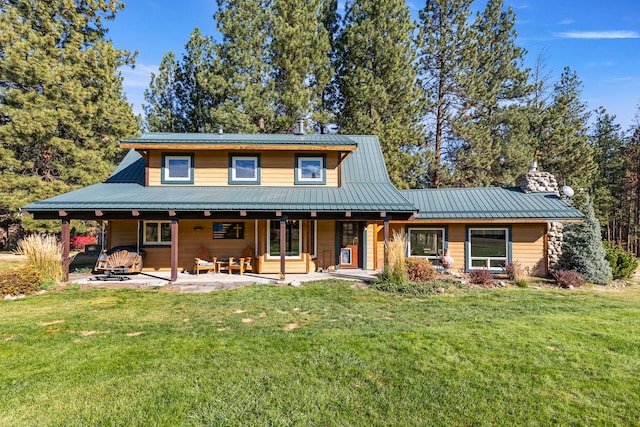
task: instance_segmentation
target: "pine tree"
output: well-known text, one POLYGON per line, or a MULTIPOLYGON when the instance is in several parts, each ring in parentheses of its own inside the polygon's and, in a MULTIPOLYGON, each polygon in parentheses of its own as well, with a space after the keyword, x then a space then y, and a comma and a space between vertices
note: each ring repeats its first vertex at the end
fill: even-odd
POLYGON ((461 77, 472 67, 467 21, 471 13, 469 8, 473 0, 427 0, 425 7, 420 13, 420 32, 419 39, 421 48, 419 57, 420 75, 427 99, 427 117, 433 130, 433 136, 429 138, 429 145, 433 147, 433 157, 430 167, 433 172, 430 180, 433 187, 440 188, 441 172, 441 163, 443 159, 443 147, 453 136, 451 132, 451 122, 455 112, 463 106, 461 95, 461 77))
POLYGON ((542 133, 542 139, 538 142, 537 151, 541 155, 540 162, 543 169, 554 174, 559 183, 586 189, 590 188, 597 169, 594 159, 594 150, 589 144, 587 132, 587 122, 590 115, 580 97, 582 84, 576 73, 565 67, 560 80, 554 87, 554 95, 552 103, 547 109, 546 125, 542 133))
POLYGON ((598 170, 594 181, 592 193, 594 194, 594 207, 596 214, 602 225, 606 227, 606 239, 611 240, 621 220, 622 202, 626 195, 624 189, 625 176, 628 169, 628 163, 624 155, 624 137, 619 125, 615 123, 615 116, 610 116, 602 106, 596 112, 597 116, 593 130, 590 136, 590 143, 594 150, 598 170))
POLYGON ((178 100, 181 131, 186 132, 211 132, 215 130, 216 126, 211 116, 211 110, 221 103, 225 87, 220 87, 221 79, 216 79, 220 66, 214 51, 213 40, 208 36, 203 36, 199 28, 195 28, 185 46, 185 52, 177 70, 176 95, 178 100))
POLYGON ((272 75, 273 71, 270 61, 269 43, 273 19, 272 8, 273 0, 217 0, 218 10, 215 16, 218 30, 222 35, 222 41, 215 47, 222 65, 220 74, 227 83, 223 101, 212 110, 212 117, 215 122, 231 132, 245 133, 266 132, 273 132, 275 128, 275 114, 274 110, 275 98, 272 75))
POLYGON ((159 68, 158 74, 152 73, 149 89, 145 90, 144 97, 146 103, 143 107, 145 114, 145 127, 152 132, 180 132, 183 127, 180 115, 180 107, 176 93, 178 67, 174 53, 171 51, 164 55, 159 68))
POLYGON ((277 99, 276 108, 276 126, 279 131, 288 132, 299 118, 310 117, 312 121, 326 125, 331 119, 329 112, 324 109, 324 92, 330 83, 333 72, 331 65, 331 46, 328 34, 323 22, 322 0, 274 0, 274 17, 272 34, 271 55, 277 99))
POLYGON ((469 34, 473 52, 473 67, 464 75, 463 90, 465 104, 454 124, 454 131, 461 141, 454 154, 457 185, 513 185, 515 178, 525 170, 533 157, 526 110, 522 106, 534 88, 529 83, 529 70, 523 67, 523 58, 526 51, 516 45, 515 15, 511 7, 503 10, 503 0, 489 0, 484 11, 478 14, 469 34))
POLYGON ((606 253, 602 242, 600 226, 599 222, 595 216, 593 205, 588 196, 581 209, 585 216, 584 222, 570 223, 564 226, 562 252, 556 269, 561 270, 574 270, 584 275, 588 281, 598 284, 608 284, 612 279, 612 270, 606 258, 606 253))
POLYGON ((7 221, 17 222, 18 207, 32 201, 97 182, 107 177, 122 154, 117 145, 118 140, 136 134, 138 124, 122 92, 122 78, 118 71, 120 65, 133 64, 134 58, 129 52, 116 49, 105 37, 106 30, 104 22, 112 19, 123 6, 119 1, 90 0, 59 2, 35 2, 24 0, 3 0, 0 4, 0 103, 0 179, 3 195, 0 201, 0 216, 7 221))
POLYGON ((417 80, 416 50, 412 37, 416 29, 403 0, 391 0, 384 2, 369 0, 349 0, 346 5, 345 27, 339 36, 337 82, 340 94, 337 122, 342 133, 359 134, 374 134, 379 136, 388 171, 392 182, 400 188, 415 186, 418 178, 423 175, 423 165, 417 164, 414 154, 424 139, 423 130, 420 123, 423 109, 424 96, 417 80))

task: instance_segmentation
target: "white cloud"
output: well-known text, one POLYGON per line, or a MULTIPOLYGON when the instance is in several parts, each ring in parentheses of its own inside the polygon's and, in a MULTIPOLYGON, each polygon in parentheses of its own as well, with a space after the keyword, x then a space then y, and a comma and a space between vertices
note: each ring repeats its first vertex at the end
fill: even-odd
POLYGON ((123 77, 123 86, 131 88, 148 88, 151 78, 151 73, 158 73, 158 66, 154 65, 136 64, 134 68, 123 66, 119 69, 123 77))
POLYGON ((562 38, 581 39, 627 39, 640 38, 640 33, 633 31, 572 31, 566 32, 555 33, 555 35, 562 38))
POLYGON ((569 25, 575 22, 571 19, 565 19, 559 22, 558 21, 558 25, 569 25))

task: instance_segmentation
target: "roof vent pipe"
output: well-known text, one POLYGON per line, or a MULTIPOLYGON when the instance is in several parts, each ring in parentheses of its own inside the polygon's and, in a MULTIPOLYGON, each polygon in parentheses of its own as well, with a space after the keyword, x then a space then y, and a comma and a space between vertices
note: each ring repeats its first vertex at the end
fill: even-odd
POLYGON ((530 165, 530 171, 528 172, 536 172, 537 170, 537 161, 533 161, 530 165))
POLYGON ((221 124, 218 128, 218 134, 222 135, 224 133, 223 131, 223 127, 221 124))
POLYGON ((304 135, 306 133, 305 130, 304 120, 303 118, 299 118, 295 127, 294 134, 300 135, 304 135))

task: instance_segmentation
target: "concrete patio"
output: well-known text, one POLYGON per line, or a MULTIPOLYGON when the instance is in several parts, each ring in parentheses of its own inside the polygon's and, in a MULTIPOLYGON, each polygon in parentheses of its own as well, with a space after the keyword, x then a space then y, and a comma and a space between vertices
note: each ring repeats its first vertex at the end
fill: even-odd
POLYGON ((375 280, 377 272, 357 269, 351 269, 326 272, 316 272, 305 274, 287 274, 285 280, 280 280, 277 274, 262 274, 246 273, 242 275, 222 273, 202 273, 197 275, 186 272, 179 273, 177 281, 170 282, 170 271, 144 271, 138 274, 122 275, 109 278, 102 274, 83 273, 79 274, 70 274, 69 281, 78 284, 83 288, 157 288, 161 287, 180 292, 208 292, 216 290, 228 290, 255 284, 270 284, 283 286, 301 284, 305 282, 332 279, 350 280, 369 283, 375 280))

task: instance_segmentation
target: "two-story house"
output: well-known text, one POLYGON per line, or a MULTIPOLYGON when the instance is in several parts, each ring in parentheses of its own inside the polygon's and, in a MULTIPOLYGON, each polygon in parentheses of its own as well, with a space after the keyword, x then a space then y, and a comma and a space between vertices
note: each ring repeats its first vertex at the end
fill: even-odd
POLYGON ((582 214, 555 194, 528 192, 515 188, 418 190, 400 191, 390 183, 378 140, 376 136, 237 134, 180 134, 152 133, 120 142, 120 146, 131 150, 110 177, 104 182, 25 206, 22 211, 40 219, 60 219, 63 225, 63 240, 68 253, 70 219, 97 220, 106 225, 106 242, 109 247, 128 245, 143 249, 146 253, 144 268, 153 270, 170 269, 174 281, 179 270, 190 270, 197 249, 204 246, 216 258, 237 257, 250 246, 255 256, 253 271, 260 273, 301 273, 322 269, 345 268, 381 269, 384 264, 384 249, 392 230, 406 229, 409 242, 408 255, 436 260, 449 247, 459 269, 489 268, 494 270, 512 259, 524 263, 532 275, 547 275, 548 224, 553 221, 581 220, 582 214))

